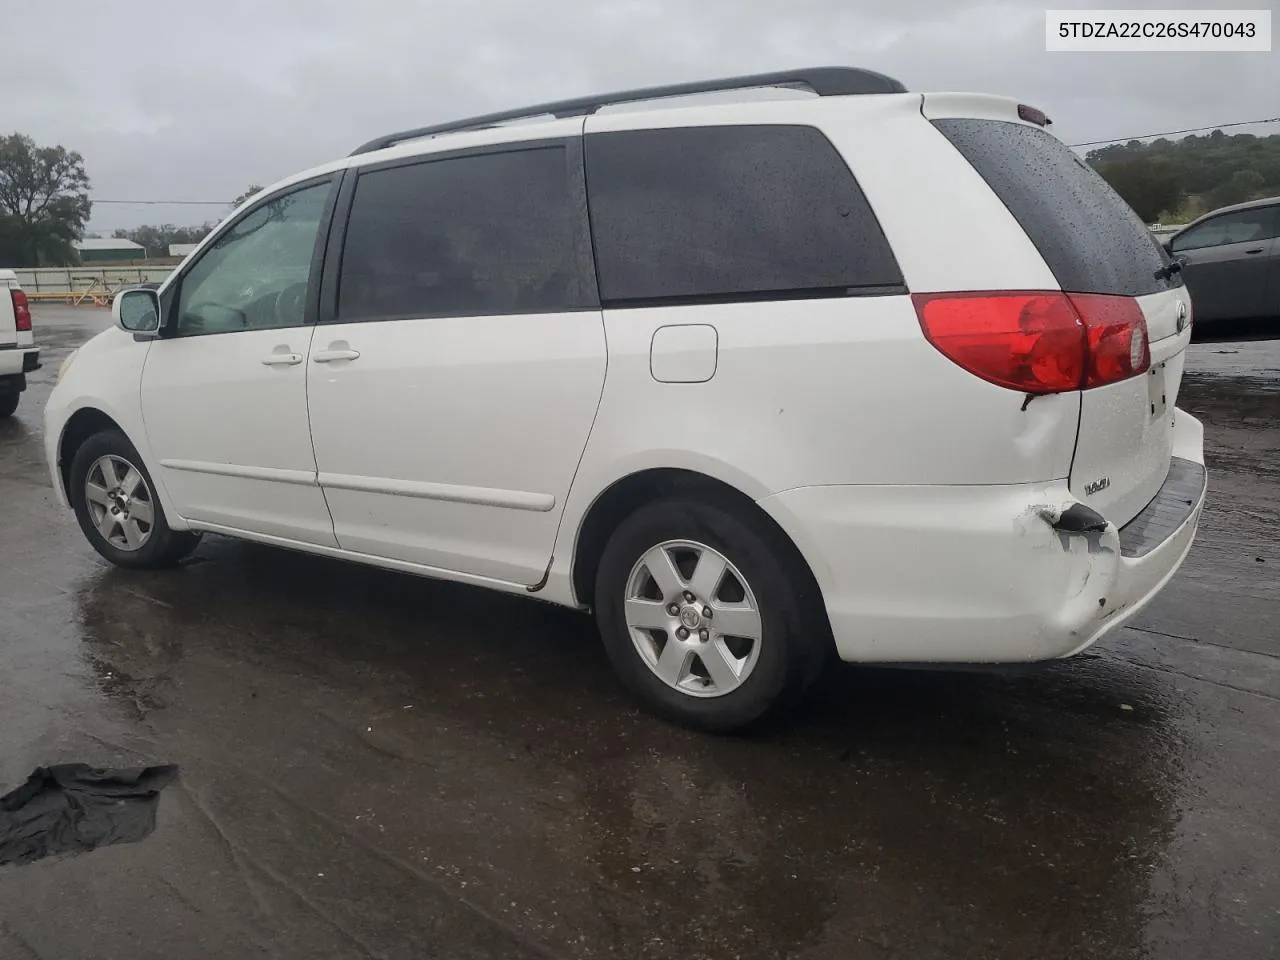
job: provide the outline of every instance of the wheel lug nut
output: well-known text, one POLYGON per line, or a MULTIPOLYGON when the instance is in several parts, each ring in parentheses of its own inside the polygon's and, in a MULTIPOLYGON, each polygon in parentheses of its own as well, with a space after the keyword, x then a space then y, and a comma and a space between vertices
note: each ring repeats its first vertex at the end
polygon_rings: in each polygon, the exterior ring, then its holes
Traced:
POLYGON ((675 616, 679 614, 679 607, 677 603, 673 603, 668 606, 667 611, 670 615, 675 616))
POLYGON ((682 640, 686 640, 689 636, 689 632, 685 627, 680 627, 677 631, 677 637, 682 640))
POLYGON ((708 606, 704 606, 702 612, 702 616, 706 619, 712 619, 713 615, 712 609, 708 606))
POLYGON ((709 632, 706 628, 702 628, 699 635, 701 640, 705 642, 709 640, 709 632))
POLYGON ((694 602, 695 598, 694 594, 686 590, 683 595, 685 600, 690 603, 694 602))

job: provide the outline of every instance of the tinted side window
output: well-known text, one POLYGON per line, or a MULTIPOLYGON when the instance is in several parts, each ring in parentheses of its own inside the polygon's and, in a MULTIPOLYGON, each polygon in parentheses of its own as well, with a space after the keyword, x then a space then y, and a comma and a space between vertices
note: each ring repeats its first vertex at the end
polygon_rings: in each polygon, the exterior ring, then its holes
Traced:
POLYGON ((337 319, 343 321, 442 316, 492 315, 570 310, 593 305, 594 287, 582 268, 585 226, 580 192, 572 189, 569 152, 560 145, 441 159, 361 173, 354 194, 341 262, 337 319))
POLYGON ((1176 251, 1269 239, 1277 235, 1275 208, 1255 208, 1214 217, 1187 231, 1175 239, 1171 247, 1176 251))
POLYGON ((816 128, 766 125, 663 129, 590 134, 586 138, 587 180, 601 299, 606 302, 718 299, 726 300, 858 292, 849 288, 900 287, 904 278, 863 192, 834 146, 816 128))
POLYGON ((1108 183, 1058 139, 1042 129, 1018 123, 975 119, 941 119, 933 122, 991 187, 1033 242, 1064 291, 1070 292, 1141 296, 1183 284, 1176 272, 1172 279, 1157 276, 1169 260, 1148 228, 1108 183))

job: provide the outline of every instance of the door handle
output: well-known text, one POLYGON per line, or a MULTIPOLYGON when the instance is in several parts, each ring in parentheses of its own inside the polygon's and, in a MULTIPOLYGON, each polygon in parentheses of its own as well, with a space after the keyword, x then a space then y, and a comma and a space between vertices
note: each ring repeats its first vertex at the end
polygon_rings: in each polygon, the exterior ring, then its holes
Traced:
POLYGON ((264 365, 295 365, 301 363, 303 358, 301 354, 280 352, 282 353, 273 353, 269 355, 261 361, 264 365))
POLYGON ((1261 253, 1264 249, 1260 247, 1246 250, 1245 253, 1248 255, 1252 255, 1261 253))
POLYGON ((327 363, 342 360, 352 360, 357 359, 360 355, 359 351, 351 349, 338 349, 334 348, 316 352, 312 356, 313 362, 320 363, 327 363))

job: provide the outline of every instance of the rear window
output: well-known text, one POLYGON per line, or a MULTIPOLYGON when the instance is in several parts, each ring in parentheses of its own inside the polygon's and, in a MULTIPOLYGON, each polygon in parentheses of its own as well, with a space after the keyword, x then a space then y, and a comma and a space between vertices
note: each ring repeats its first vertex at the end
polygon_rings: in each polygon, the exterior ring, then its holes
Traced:
POLYGON ((1179 275, 1164 279, 1157 275, 1169 260, 1143 221, 1102 178, 1064 144, 1044 130, 1018 123, 972 119, 940 119, 932 122, 981 175, 1014 216, 1039 251, 1064 291, 1132 296, 1147 295, 1183 285, 1179 275))
POLYGON ((591 134, 586 139, 587 183, 601 299, 612 305, 854 295, 901 287, 903 277, 869 204, 840 154, 820 132, 811 127, 768 125, 662 129, 591 134))

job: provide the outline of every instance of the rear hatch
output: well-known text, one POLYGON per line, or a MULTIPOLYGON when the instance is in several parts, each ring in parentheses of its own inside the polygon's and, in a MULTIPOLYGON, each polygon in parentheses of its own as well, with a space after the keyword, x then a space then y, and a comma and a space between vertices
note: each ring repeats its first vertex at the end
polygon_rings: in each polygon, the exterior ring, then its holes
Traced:
POLYGON ((1017 102, 983 97, 981 109, 971 109, 976 99, 943 95, 925 100, 924 114, 981 175, 1035 245, 1064 292, 1131 298, 1145 317, 1151 353, 1151 369, 1135 377, 1082 391, 1079 428, 1069 483, 1072 494, 1120 527, 1127 523, 1153 499, 1169 472, 1174 410, 1182 374, 1191 303, 1179 274, 1165 272, 1170 260, 1143 222, 1106 182, 1063 143, 1036 124, 1020 120, 1017 102))

